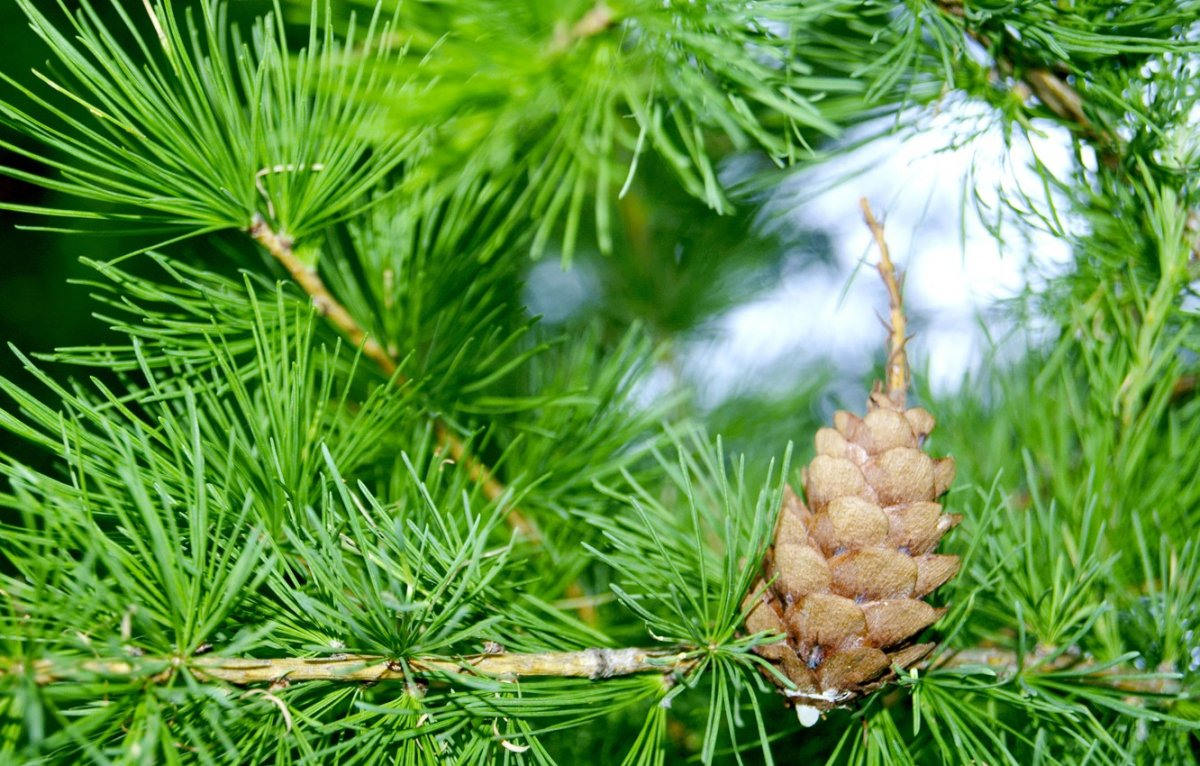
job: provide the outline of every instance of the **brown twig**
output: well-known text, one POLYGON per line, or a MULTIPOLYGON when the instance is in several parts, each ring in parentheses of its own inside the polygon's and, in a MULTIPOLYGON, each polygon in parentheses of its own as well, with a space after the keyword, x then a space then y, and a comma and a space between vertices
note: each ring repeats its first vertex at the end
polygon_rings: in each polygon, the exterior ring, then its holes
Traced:
POLYGON ((276 233, 261 216, 255 214, 248 233, 260 244, 286 269, 296 283, 309 295, 315 310, 324 317, 357 348, 361 348, 363 354, 377 364, 388 377, 395 376, 398 383, 405 379, 397 374, 397 365, 385 349, 366 332, 328 290, 314 267, 307 265, 295 255, 290 237, 276 233))
MULTIPOLYGON (((666 676, 689 672, 699 664, 703 653, 695 649, 594 648, 571 652, 511 653, 503 652, 471 655, 458 658, 416 658, 403 662, 373 655, 351 655, 311 658, 228 658, 206 655, 184 661, 176 658, 66 659, 43 658, 30 662, 0 661, 0 675, 30 674, 36 684, 107 679, 147 679, 155 683, 165 683, 184 667, 201 679, 243 686, 257 684, 283 685, 309 681, 374 683, 461 674, 508 680, 538 677, 565 677, 597 680, 652 672, 666 676)), ((1155 674, 1130 675, 1121 667, 1105 667, 1070 653, 1053 655, 1043 649, 1020 658, 1006 649, 978 648, 957 651, 920 666, 925 671, 980 666, 1005 679, 1020 673, 1046 674, 1069 671, 1086 675, 1094 669, 1089 681, 1136 694, 1177 695, 1180 685, 1169 668, 1155 674)))
MULTIPOLYGON (((309 296, 315 309, 331 323, 335 328, 397 384, 405 381, 392 357, 377 341, 372 338, 329 291, 315 268, 306 264, 296 256, 290 237, 274 231, 260 215, 256 214, 249 229, 250 236, 287 270, 293 279, 309 296)), ((442 422, 436 422, 436 436, 440 449, 447 451, 452 459, 465 467, 470 478, 479 485, 485 496, 492 501, 499 499, 505 491, 504 486, 496 480, 488 468, 469 454, 463 442, 442 422)), ((540 531, 514 506, 507 514, 508 523, 516 530, 535 542, 541 539, 540 531)))
POLYGON ((889 396, 899 404, 903 404, 909 385, 908 364, 906 351, 907 327, 899 278, 890 257, 890 252, 885 238, 883 225, 874 216, 867 199, 862 197, 859 202, 864 219, 873 236, 880 253, 880 261, 876 267, 888 292, 890 310, 887 381, 889 396))

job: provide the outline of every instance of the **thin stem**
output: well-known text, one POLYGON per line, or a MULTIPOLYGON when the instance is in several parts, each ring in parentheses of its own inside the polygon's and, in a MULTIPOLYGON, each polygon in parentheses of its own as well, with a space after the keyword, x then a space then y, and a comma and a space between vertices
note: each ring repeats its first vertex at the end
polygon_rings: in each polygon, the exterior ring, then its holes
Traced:
MULTIPOLYGON (((309 295, 314 307, 345 337, 397 384, 405 381, 391 355, 375 340, 365 330, 329 291, 315 268, 306 264, 295 255, 292 240, 285 235, 275 232, 261 216, 256 214, 249 229, 250 236, 266 249, 268 253, 286 269, 296 283, 309 295)), ((487 498, 495 502, 505 491, 505 487, 495 479, 488 467, 470 455, 462 441, 442 422, 436 422, 436 437, 440 448, 448 452, 452 459, 465 467, 471 479, 478 484, 487 498)), ((540 531, 514 506, 509 511, 506 518, 512 527, 534 541, 541 540, 540 531)))
POLYGON ((883 225, 874 216, 867 199, 862 197, 860 203, 864 219, 873 236, 880 253, 880 261, 877 268, 888 292, 890 311, 887 378, 888 393, 893 400, 903 405, 909 385, 908 364, 906 352, 907 327, 899 278, 890 257, 890 252, 885 238, 883 225))
POLYGON ((363 354, 373 361, 390 377, 394 376, 398 383, 404 382, 404 377, 397 374, 397 365, 385 349, 366 332, 328 290, 314 267, 307 265, 295 255, 292 241, 289 237, 276 233, 261 216, 255 214, 249 231, 250 235, 266 249, 289 273, 293 279, 309 295, 315 309, 323 316, 357 348, 361 348, 363 354))

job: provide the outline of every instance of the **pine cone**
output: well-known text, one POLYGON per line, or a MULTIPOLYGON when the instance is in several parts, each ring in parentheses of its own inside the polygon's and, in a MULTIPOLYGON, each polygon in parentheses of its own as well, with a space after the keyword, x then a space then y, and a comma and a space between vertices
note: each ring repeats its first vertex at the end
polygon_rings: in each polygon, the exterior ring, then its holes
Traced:
POLYGON ((834 428, 821 428, 815 438, 817 454, 803 475, 807 505, 788 487, 765 566, 769 588, 762 579, 750 590, 746 628, 751 633, 766 631, 786 634, 786 640, 756 649, 798 688, 783 690, 797 704, 802 720, 814 721, 818 711, 843 705, 883 683, 893 666, 907 667, 928 654, 934 644, 913 644, 914 637, 945 613, 921 599, 958 573, 959 557, 932 553, 940 538, 962 518, 944 513, 935 500, 946 491, 956 471, 953 458, 932 459, 920 449, 935 420, 924 408, 906 408, 876 388, 864 419, 843 411, 835 413, 834 428))

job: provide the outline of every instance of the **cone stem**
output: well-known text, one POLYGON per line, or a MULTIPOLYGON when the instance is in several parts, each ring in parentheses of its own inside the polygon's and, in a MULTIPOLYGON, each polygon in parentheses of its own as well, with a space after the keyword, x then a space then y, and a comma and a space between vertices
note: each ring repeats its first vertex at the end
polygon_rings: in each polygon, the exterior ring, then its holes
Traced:
POLYGON ((891 260, 883 226, 874 215, 867 200, 864 196, 859 200, 864 219, 873 236, 880 253, 880 261, 877 268, 888 292, 890 311, 887 376, 887 387, 889 395, 897 404, 903 405, 907 393, 909 380, 906 350, 907 328, 899 277, 891 260))

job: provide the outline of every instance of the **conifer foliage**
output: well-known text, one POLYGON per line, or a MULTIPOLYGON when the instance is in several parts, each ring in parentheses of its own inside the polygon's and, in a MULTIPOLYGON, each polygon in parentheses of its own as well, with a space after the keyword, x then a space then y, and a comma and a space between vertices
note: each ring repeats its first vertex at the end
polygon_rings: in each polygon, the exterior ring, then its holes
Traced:
POLYGON ((1200 217, 1200 2, 621 0, 362 2, 330 0, 12 0, 45 54, 33 74, 5 72, 0 108, 7 177, 44 190, 39 204, 3 203, 30 225, 65 235, 82 256, 105 341, 42 353, 12 349, 27 375, 0 383, 0 426, 17 446, 0 455, 0 763, 862 763, 1184 763, 1200 752, 1196 628, 1200 598, 1200 400, 1198 396, 1200 217), (864 204, 891 304, 884 372, 862 418, 840 410, 819 430, 820 372, 796 369, 793 395, 702 407, 678 384, 680 337, 755 291, 791 248, 745 218, 792 170, 832 162, 855 143, 901 139, 946 103, 982 108, 1014 147, 1054 134, 1073 149, 1067 170, 1033 159, 1040 190, 968 195, 996 241, 1034 231, 1067 242, 1073 258, 1004 308, 996 359, 954 393, 934 393, 910 378, 903 297, 880 224, 864 204), (541 257, 598 276, 583 307, 561 322, 531 316, 530 264, 541 257), (119 232, 141 243, 119 257, 104 257, 103 236, 119 232), (792 465, 790 443, 812 444, 805 468, 792 465))

